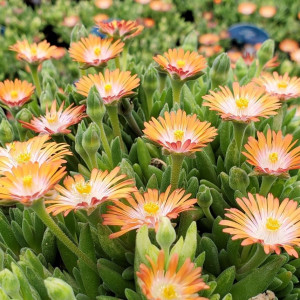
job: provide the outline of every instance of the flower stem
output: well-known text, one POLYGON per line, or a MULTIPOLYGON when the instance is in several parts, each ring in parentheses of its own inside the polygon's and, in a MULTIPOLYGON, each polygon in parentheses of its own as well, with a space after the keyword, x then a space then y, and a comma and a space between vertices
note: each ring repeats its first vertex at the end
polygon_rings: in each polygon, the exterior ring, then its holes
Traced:
POLYGON ((80 67, 80 77, 82 77, 86 75, 86 70, 85 69, 81 69, 80 67))
POLYGON ((30 67, 32 77, 36 90, 36 92, 39 99, 42 91, 39 78, 38 73, 38 65, 35 65, 31 64, 30 67))
POLYGON ((111 166, 113 166, 112 157, 111 149, 109 144, 104 128, 102 119, 97 122, 97 124, 100 130, 100 137, 102 144, 103 148, 107 155, 111 166))
POLYGON ((129 125, 136 134, 138 136, 142 136, 143 134, 143 133, 139 127, 135 119, 132 114, 133 113, 129 113, 131 114, 125 115, 126 121, 127 121, 129 125))
POLYGON ((65 246, 71 251, 80 259, 86 263, 90 268, 96 272, 97 272, 97 270, 96 266, 93 261, 74 244, 59 227, 49 215, 46 211, 45 208, 43 199, 39 199, 35 201, 34 201, 32 207, 31 205, 32 208, 40 219, 65 246))
POLYGON ((236 142, 238 153, 238 165, 240 165, 240 160, 242 148, 242 146, 245 130, 248 124, 244 123, 237 122, 233 122, 234 133, 234 137, 236 142))
POLYGON ((115 59, 115 68, 120 69, 120 58, 118 55, 115 59))
POLYGON ((149 93, 151 94, 147 94, 146 92, 147 109, 148 111, 148 119, 150 119, 151 115, 152 108, 153 104, 153 94, 149 93))
POLYGON ((184 82, 176 80, 173 80, 172 78, 171 82, 172 86, 173 98, 173 107, 175 103, 178 103, 180 106, 180 96, 182 87, 184 84, 184 82))
POLYGON ((123 49, 122 56, 122 70, 125 71, 126 71, 127 65, 128 48, 128 46, 126 43, 123 49))
POLYGON ((181 169, 184 157, 183 155, 173 154, 171 156, 171 182, 172 190, 174 190, 178 187, 178 183, 181 169))
POLYGON ((159 79, 159 90, 160 94, 162 93, 165 88, 166 84, 167 74, 159 72, 158 71, 159 79))
POLYGON ((272 129, 276 131, 277 131, 281 130, 282 126, 282 124, 284 117, 284 112, 285 108, 284 107, 285 105, 284 104, 278 109, 277 113, 278 114, 274 116, 273 119, 272 129))
POLYGON ((257 244, 256 252, 254 254, 242 267, 237 270, 237 273, 241 275, 242 274, 250 271, 259 266, 266 260, 268 256, 264 251, 263 247, 259 244, 257 244))
POLYGON ((263 196, 267 196, 274 182, 276 181, 277 177, 273 176, 263 176, 262 179, 262 183, 260 189, 259 194, 263 196))
POLYGON ((121 149, 124 150, 124 146, 121 134, 121 130, 120 130, 118 114, 118 109, 117 105, 107 105, 106 107, 111 123, 114 135, 116 137, 118 136, 120 140, 121 149))
POLYGON ((71 139, 73 141, 75 141, 75 137, 72 133, 68 133, 70 134, 67 134, 67 137, 71 139))

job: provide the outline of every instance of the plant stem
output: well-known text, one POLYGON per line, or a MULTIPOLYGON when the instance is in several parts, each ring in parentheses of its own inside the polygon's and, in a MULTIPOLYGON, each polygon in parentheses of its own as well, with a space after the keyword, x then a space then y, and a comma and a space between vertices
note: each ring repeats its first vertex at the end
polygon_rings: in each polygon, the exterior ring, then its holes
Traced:
POLYGON ((238 269, 237 273, 240 274, 242 274, 250 271, 258 267, 266 260, 268 256, 264 251, 263 247, 259 244, 257 244, 257 248, 255 253, 254 254, 242 267, 238 269))
POLYGON ((152 108, 153 104, 153 94, 149 93, 151 94, 147 94, 146 92, 147 109, 148 111, 148 119, 150 119, 151 115, 152 108))
POLYGON ((121 130, 120 130, 118 114, 118 109, 117 105, 107 105, 106 107, 111 123, 113 132, 115 137, 117 137, 118 136, 120 140, 121 149, 124 150, 124 146, 121 134, 121 130))
POLYGON ((107 155, 111 166, 113 166, 112 157, 111 149, 105 132, 103 124, 103 120, 102 119, 98 121, 97 124, 100 130, 100 137, 102 144, 103 148, 107 155))
POLYGON ((115 59, 115 68, 120 69, 120 58, 118 55, 115 59))
POLYGON ((159 79, 159 90, 160 94, 162 93, 165 88, 167 76, 167 74, 159 72, 158 71, 159 79))
POLYGON ((39 78, 38 73, 38 65, 31 64, 30 66, 29 64, 30 68, 32 77, 36 90, 36 92, 39 99, 42 91, 39 78))
POLYGON ((171 79, 172 88, 173 96, 173 107, 175 103, 178 103, 180 106, 180 95, 182 87, 184 84, 184 82, 176 80, 171 79))
POLYGON ((171 156, 171 182, 172 190, 174 190, 178 187, 178 183, 181 169, 184 157, 183 155, 173 154, 171 156))
POLYGON ((127 121, 129 125, 133 130, 136 134, 138 136, 142 136, 143 134, 143 133, 139 127, 136 121, 131 112, 130 113, 130 114, 125 115, 126 121, 127 121))
POLYGON ((68 133, 70 134, 67 134, 67 137, 71 139, 73 141, 75 141, 75 137, 72 133, 68 133))
POLYGON ((277 177, 273 176, 269 176, 267 175, 262 177, 262 183, 260 189, 259 194, 263 196, 267 196, 274 182, 276 181, 277 177))
POLYGON ((242 148, 242 146, 245 130, 248 124, 247 123, 233 122, 234 136, 236 142, 238 153, 238 165, 240 165, 240 160, 242 148))
POLYGON ((259 77, 260 74, 263 68, 263 65, 262 67, 259 63, 258 65, 255 73, 255 77, 259 77))
POLYGON ((90 268, 96 272, 97 272, 97 270, 96 266, 93 261, 74 244, 59 227, 49 215, 46 211, 43 200, 42 198, 33 202, 33 203, 31 207, 35 212, 40 219, 62 243, 80 259, 86 263, 90 268))
POLYGON ((212 222, 212 223, 214 222, 214 218, 211 213, 210 210, 210 208, 208 207, 203 208, 202 206, 202 209, 204 213, 208 220, 212 222))
POLYGON ((82 77, 86 75, 86 70, 85 69, 81 69, 80 67, 80 77, 82 77))
POLYGON ((285 104, 283 104, 278 110, 277 115, 274 116, 273 119, 272 129, 276 131, 277 131, 281 130, 282 126, 282 124, 284 117, 285 104))
POLYGON ((127 65, 128 48, 128 45, 125 43, 122 54, 122 70, 125 71, 126 71, 127 65))

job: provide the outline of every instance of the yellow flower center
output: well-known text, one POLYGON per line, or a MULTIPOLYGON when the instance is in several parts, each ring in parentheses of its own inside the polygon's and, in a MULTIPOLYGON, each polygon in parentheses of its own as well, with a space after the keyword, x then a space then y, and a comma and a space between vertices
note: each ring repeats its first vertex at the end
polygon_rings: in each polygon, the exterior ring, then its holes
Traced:
POLYGON ((280 81, 277 85, 277 86, 279 89, 283 89, 287 88, 288 84, 284 81, 280 81))
POLYGON ((30 175, 26 175, 28 176, 24 176, 23 179, 23 185, 29 187, 32 185, 32 176, 30 175))
POLYGON ((278 160, 278 153, 276 152, 271 153, 269 155, 269 159, 271 163, 276 163, 278 160))
POLYGON ((186 61, 181 60, 177 60, 177 62, 176 63, 179 68, 180 68, 184 67, 186 63, 184 62, 186 61))
POLYGON ((58 116, 55 112, 55 114, 50 114, 47 116, 46 117, 46 118, 48 122, 49 123, 53 123, 57 122, 58 118, 58 116))
POLYGON ((101 53, 101 49, 98 47, 97 46, 94 50, 94 54, 97 56, 99 56, 101 53))
POLYGON ((184 131, 180 130, 175 130, 174 133, 174 137, 177 141, 181 141, 182 140, 184 135, 184 131))
POLYGON ((19 164, 24 163, 29 161, 31 157, 31 153, 24 152, 24 153, 19 154, 17 158, 16 159, 19 164))
POLYGON ((110 92, 112 88, 112 85, 108 83, 107 85, 106 83, 104 87, 105 91, 106 92, 110 92))
POLYGON ((176 299, 178 295, 177 294, 173 285, 170 284, 170 285, 165 286, 162 291, 162 298, 165 299, 176 299))
POLYGON ((271 231, 277 231, 280 227, 281 225, 277 219, 274 219, 270 217, 270 218, 267 219, 266 228, 271 231))
POLYGON ((116 28, 118 24, 119 23, 115 20, 113 20, 112 23, 113 27, 116 28))
POLYGON ((236 104, 239 109, 244 109, 248 107, 249 101, 248 99, 244 98, 240 98, 236 100, 236 104))
POLYGON ((151 202, 149 202, 145 204, 144 207, 144 211, 148 213, 149 214, 154 214, 159 210, 159 206, 155 203, 151 202))
POLYGON ((37 55, 37 48, 36 47, 33 47, 30 49, 31 55, 35 56, 33 55, 37 55))
POLYGON ((88 194, 90 193, 92 188, 90 184, 85 182, 79 182, 78 184, 77 182, 75 186, 77 191, 81 194, 88 194))
POLYGON ((11 94, 11 98, 17 98, 18 96, 18 92, 14 90, 12 92, 11 90, 10 96, 11 94))

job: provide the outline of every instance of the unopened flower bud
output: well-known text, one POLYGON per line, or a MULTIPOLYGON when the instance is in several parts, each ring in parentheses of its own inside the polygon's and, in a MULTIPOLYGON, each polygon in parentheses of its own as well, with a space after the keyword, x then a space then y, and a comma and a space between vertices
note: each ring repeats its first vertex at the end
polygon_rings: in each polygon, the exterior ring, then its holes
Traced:
POLYGON ((79 24, 76 24, 71 33, 71 43, 79 41, 82 37, 84 37, 88 36, 88 33, 84 25, 77 23, 79 24))
POLYGON ((14 298, 19 299, 20 295, 19 296, 20 284, 15 274, 13 274, 10 270, 6 269, 5 269, 0 272, 0 285, 2 288, 6 293, 8 295, 12 298, 14 298))
POLYGON ((240 80, 245 76, 246 76, 248 72, 248 68, 244 60, 240 57, 236 63, 236 69, 235 67, 236 72, 235 73, 238 79, 239 80, 240 80))
POLYGON ((93 157, 100 147, 100 135, 98 126, 94 123, 91 123, 88 128, 83 134, 82 145, 85 151, 88 155, 89 157, 93 157))
POLYGON ((204 185, 200 185, 199 190, 197 194, 197 199, 198 205, 202 208, 209 208, 211 205, 213 201, 212 196, 208 187, 204 185))
POLYGON ((234 166, 234 167, 231 168, 229 172, 229 185, 233 190, 237 190, 240 191, 245 194, 246 192, 246 190, 250 183, 250 180, 248 174, 242 169, 234 166))
POLYGON ((156 239, 158 243, 162 249, 169 249, 171 245, 172 245, 176 238, 176 234, 175 230, 172 225, 170 219, 166 217, 163 217, 160 221, 158 230, 156 234, 156 239))
POLYGON ((98 122, 102 120, 104 115, 105 115, 106 109, 104 104, 95 86, 94 87, 90 89, 87 99, 87 113, 91 120, 95 122, 98 122))
POLYGON ((40 106, 42 111, 45 112, 47 107, 49 109, 51 106, 53 102, 54 97, 51 90, 49 82, 46 87, 42 92, 40 96, 40 106))
POLYGON ((198 39, 198 33, 197 35, 196 31, 193 31, 189 33, 184 40, 182 47, 184 50, 185 51, 197 51, 198 39))
POLYGON ((225 85, 227 83, 229 75, 230 67, 230 60, 227 54, 225 53, 221 53, 223 54, 218 55, 214 61, 211 69, 210 74, 212 85, 212 89, 216 88, 216 87, 225 85))
POLYGON ((12 126, 7 119, 2 119, 0 126, 0 141, 3 146, 7 143, 9 143, 13 141, 14 139, 14 132, 12 126))
POLYGON ((284 60, 280 65, 280 73, 282 74, 289 73, 293 70, 294 66, 292 62, 289 60, 284 60))
POLYGON ((145 73, 144 75, 143 82, 143 88, 147 96, 152 96, 155 91, 157 87, 158 80, 157 78, 157 74, 156 70, 152 67, 149 67, 145 73))
MULTIPOLYGON (((31 111, 26 108, 22 108, 16 115, 16 120, 20 121, 24 121, 25 122, 30 123, 31 120, 33 116, 31 112, 31 111)), ((26 131, 27 132, 29 131, 20 124, 22 123, 17 122, 16 125, 18 130, 19 136, 21 140, 24 140, 26 135, 26 131)))
POLYGON ((273 40, 269 39, 263 43, 257 53, 258 61, 259 61, 259 65, 262 67, 273 57, 274 53, 275 44, 273 40))
POLYGON ((69 285, 61 279, 52 277, 48 277, 48 278, 44 280, 45 285, 49 296, 52 300, 58 300, 56 299, 65 300, 76 300, 75 296, 74 295, 73 290, 70 285, 69 285))

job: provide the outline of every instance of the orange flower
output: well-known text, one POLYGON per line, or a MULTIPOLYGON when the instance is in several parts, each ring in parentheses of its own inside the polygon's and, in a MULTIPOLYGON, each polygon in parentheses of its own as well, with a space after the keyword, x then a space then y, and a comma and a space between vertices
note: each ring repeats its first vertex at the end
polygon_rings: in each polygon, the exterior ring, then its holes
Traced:
POLYGON ((222 0, 214 0, 214 3, 217 4, 221 4, 222 2, 222 0))
POLYGON ((230 51, 228 52, 227 53, 227 54, 231 62, 231 67, 234 68, 236 67, 236 63, 238 60, 238 59, 242 57, 242 53, 239 51, 230 51))
POLYGON ((237 198, 236 200, 242 211, 236 208, 226 209, 229 212, 224 215, 230 220, 222 220, 219 224, 227 227, 222 231, 233 235, 232 240, 243 239, 242 246, 245 246, 256 243, 260 243, 264 248, 265 253, 268 254, 274 251, 278 254, 280 254, 280 247, 283 247, 286 252, 292 256, 298 257, 298 254, 294 247, 300 247, 300 209, 297 202, 287 198, 282 201, 270 194, 266 198, 256 193, 256 201, 253 195, 249 193, 248 198, 244 197, 241 199, 237 198))
POLYGON ((63 47, 57 47, 55 52, 53 53, 52 58, 58 60, 62 58, 66 53, 66 49, 63 47))
POLYGON ((275 6, 269 5, 265 5, 267 6, 263 6, 259 9, 259 13, 262 17, 267 18, 271 18, 276 14, 276 10, 277 11, 275 6))
POLYGON ((71 16, 66 16, 63 21, 62 24, 63 26, 71 28, 75 26, 80 20, 79 16, 75 15, 71 16))
POLYGON ((280 42, 279 47, 279 48, 281 51, 289 53, 295 51, 299 48, 299 45, 297 41, 290 39, 284 39, 284 40, 280 42))
POLYGON ((222 47, 219 45, 215 45, 213 46, 200 46, 198 50, 200 52, 198 53, 202 53, 205 57, 210 57, 222 51, 222 47))
POLYGON ((204 34, 199 37, 199 43, 207 46, 212 45, 213 45, 219 42, 220 39, 218 35, 216 34, 210 33, 206 33, 208 34, 204 34))
POLYGON ((152 1, 150 0, 135 0, 136 3, 137 1, 137 3, 145 5, 150 3, 152 1))
POLYGON ((96 0, 95 2, 95 6, 96 6, 101 9, 106 9, 110 8, 113 3, 113 1, 111 0, 96 0))
POLYGON ((47 162, 40 165, 38 162, 33 163, 31 162, 14 167, 9 171, 3 173, 3 177, 0 177, 0 204, 12 204, 18 202, 28 206, 32 204, 32 202, 42 197, 55 186, 60 179, 65 175, 65 167, 61 167, 61 161, 56 161, 54 162, 47 162))
POLYGON ((290 54, 292 60, 298 63, 299 65, 300 63, 300 49, 298 49, 294 51, 290 54))
POLYGON ((13 80, 15 81, 5 80, 4 82, 0 82, 0 101, 10 107, 20 107, 22 106, 29 101, 31 97, 34 92, 35 87, 30 83, 26 81, 21 81, 18 79, 13 80))
POLYGON ((139 84, 139 80, 136 75, 131 76, 130 70, 125 72, 118 69, 111 71, 106 68, 104 76, 102 73, 92 75, 84 76, 75 84, 78 92, 79 93, 87 97, 90 90, 94 85, 98 91, 104 103, 109 105, 125 97, 133 95, 134 93, 133 89, 135 89, 139 84))
POLYGON ((156 263, 147 255, 146 257, 149 262, 150 268, 144 264, 141 264, 137 275, 139 279, 139 283, 146 298, 150 300, 168 300, 172 299, 177 300, 208 300, 207 298, 199 297, 198 292, 210 288, 205 283, 201 277, 201 267, 196 267, 188 257, 180 268, 179 263, 179 257, 178 253, 174 253, 170 258, 169 263, 165 261, 165 255, 163 250, 160 250, 156 263), (164 266, 168 266, 166 271, 164 266))
POLYGON ((6 144, 5 148, 0 147, 0 175, 4 172, 10 172, 12 168, 30 162, 35 163, 36 161, 40 165, 46 162, 50 162, 59 161, 62 163, 66 161, 62 159, 65 155, 69 155, 73 154, 68 150, 68 145, 64 143, 58 144, 54 142, 46 142, 51 138, 47 135, 43 135, 32 138, 25 142, 16 141, 12 143, 6 144))
POLYGON ((115 39, 120 39, 123 41, 130 39, 140 34, 144 28, 141 24, 140 26, 137 21, 128 21, 124 20, 118 21, 119 20, 114 20, 110 22, 101 22, 97 23, 97 26, 99 26, 99 31, 115 39))
POLYGON ((113 205, 109 206, 107 213, 102 215, 104 225, 121 226, 121 230, 110 235, 110 238, 116 238, 132 230, 136 230, 146 224, 150 228, 158 229, 159 224, 161 217, 167 217, 170 219, 176 219, 181 212, 193 209, 193 205, 197 202, 197 199, 189 199, 191 194, 185 195, 185 190, 177 189, 171 193, 171 186, 169 186, 165 193, 159 194, 159 191, 155 189, 149 189, 142 195, 137 191, 133 193, 134 197, 126 197, 127 202, 118 201, 114 201, 113 205))
POLYGON ((210 91, 211 95, 207 95, 202 98, 207 101, 203 105, 208 107, 212 110, 219 112, 222 118, 226 120, 232 120, 242 122, 259 121, 259 117, 267 118, 277 114, 276 110, 280 107, 280 103, 277 98, 265 93, 264 88, 256 87, 254 83, 250 83, 244 86, 240 86, 238 82, 233 82, 233 92, 227 87, 220 87, 221 91, 218 92, 210 91))
POLYGON ((243 2, 238 5, 238 12, 245 15, 250 15, 254 13, 257 7, 256 4, 249 2, 243 2))
POLYGON ((72 43, 69 51, 70 55, 73 60, 83 64, 84 68, 87 68, 93 66, 102 67, 106 66, 108 61, 115 58, 122 52, 124 45, 119 39, 113 43, 113 39, 101 39, 99 36, 89 35, 88 39, 84 37, 78 42, 72 43))
POLYGON ((155 20, 154 20, 151 18, 141 18, 137 20, 139 24, 140 24, 147 28, 151 28, 155 26, 155 20))
POLYGON ((101 14, 103 13, 99 14, 98 14, 93 17, 95 18, 93 18, 95 23, 97 23, 108 20, 109 18, 109 16, 105 14, 101 14))
POLYGON ((281 130, 277 133, 269 129, 266 136, 261 132, 257 132, 258 139, 257 140, 253 137, 249 137, 248 143, 244 146, 247 152, 241 152, 248 158, 247 162, 255 167, 255 171, 260 174, 265 175, 281 176, 280 175, 286 176, 288 171, 292 169, 300 169, 300 146, 293 149, 291 148, 296 144, 297 140, 293 141, 293 136, 289 134, 284 137, 283 138, 281 130))
POLYGON ((201 55, 194 51, 192 52, 188 51, 186 52, 181 48, 179 49, 170 49, 164 53, 164 56, 158 55, 152 58, 159 64, 160 70, 169 74, 173 79, 184 80, 188 80, 195 79, 202 74, 202 70, 206 68, 206 63, 205 58, 201 55))
POLYGON ((145 137, 163 147, 163 149, 171 153, 183 154, 189 156, 195 152, 200 151, 210 142, 212 141, 217 134, 216 128, 210 126, 211 124, 206 121, 202 122, 198 119, 196 114, 187 116, 185 111, 179 110, 176 112, 172 111, 171 113, 165 111, 164 118, 160 116, 157 120, 152 116, 152 120, 144 123, 145 127, 143 131, 145 133, 145 137))
POLYGON ((83 176, 79 174, 74 176, 74 178, 69 176, 64 179, 64 187, 58 184, 55 188, 60 194, 56 199, 44 201, 51 204, 47 209, 48 213, 52 213, 56 215, 63 212, 65 217, 71 210, 84 209, 91 213, 97 206, 106 201, 118 200, 122 198, 128 198, 131 192, 135 191, 137 189, 133 187, 134 181, 130 179, 125 179, 127 175, 118 175, 121 168, 117 167, 110 172, 106 171, 103 172, 97 169, 93 169, 91 175, 90 180, 86 181, 83 176))
POLYGON ((13 51, 17 52, 17 57, 18 59, 27 61, 28 63, 35 64, 39 64, 44 61, 52 58, 52 57, 55 52, 56 48, 56 46, 50 46, 50 44, 45 40, 37 44, 38 43, 29 44, 28 40, 23 40, 25 41, 16 41, 18 42, 9 48, 9 49, 13 51))
POLYGON ((25 122, 20 120, 20 122, 24 128, 27 128, 39 133, 46 134, 66 134, 72 132, 67 128, 73 125, 78 123, 80 120, 86 116, 83 112, 85 111, 85 106, 83 105, 73 107, 73 104, 72 104, 64 110, 64 101, 57 112, 56 107, 56 100, 54 100, 51 107, 50 112, 47 106, 46 111, 46 115, 38 118, 34 117, 33 118, 30 123, 25 122))
POLYGON ((300 78, 294 77, 290 78, 286 72, 282 77, 277 72, 273 72, 273 77, 270 73, 265 73, 258 78, 255 78, 253 81, 266 90, 266 92, 278 98, 283 101, 287 100, 291 98, 296 98, 300 96, 300 78))
POLYGON ((171 3, 167 3, 163 1, 159 0, 153 0, 155 1, 151 1, 149 6, 153 11, 166 12, 170 11, 172 8, 173 7, 171 3))

